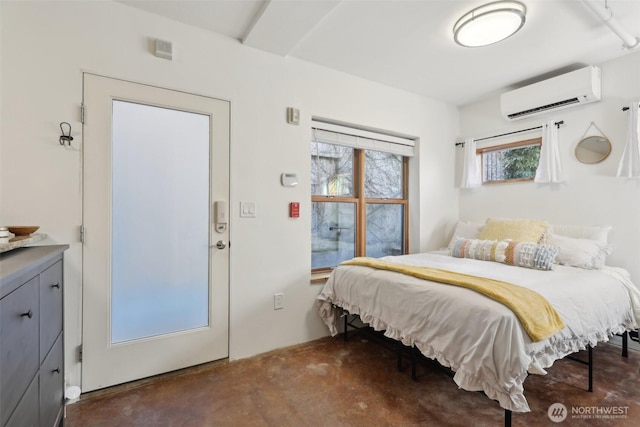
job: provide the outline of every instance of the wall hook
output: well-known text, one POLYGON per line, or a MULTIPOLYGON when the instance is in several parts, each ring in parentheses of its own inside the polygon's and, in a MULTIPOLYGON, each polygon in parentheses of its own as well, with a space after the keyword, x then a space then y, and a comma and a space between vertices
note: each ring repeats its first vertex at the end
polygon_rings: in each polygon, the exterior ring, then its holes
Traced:
POLYGON ((71 145, 71 141, 73 141, 73 137, 71 135, 71 125, 67 122, 61 122, 60 125, 61 132, 62 134, 59 139, 59 143, 64 146, 68 141, 69 145, 71 145), (64 125, 68 126, 68 131, 65 135, 65 132, 63 126, 64 125))

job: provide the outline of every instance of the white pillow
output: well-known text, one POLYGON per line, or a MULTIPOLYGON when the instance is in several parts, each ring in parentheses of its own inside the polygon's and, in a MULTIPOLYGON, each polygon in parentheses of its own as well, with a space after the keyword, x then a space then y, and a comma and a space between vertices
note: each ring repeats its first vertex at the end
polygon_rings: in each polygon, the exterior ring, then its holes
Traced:
POLYGON ((605 264, 607 256, 611 254, 612 250, 612 246, 590 239, 569 237, 558 235, 552 235, 550 239, 549 244, 560 249, 555 261, 559 264, 587 269, 601 269, 605 264))
POLYGON ((475 223, 467 221, 458 221, 457 223, 451 239, 447 247, 450 249, 454 246, 455 240, 459 237, 465 239, 478 239, 479 236, 484 224, 475 223))
POLYGON ((568 237, 584 239, 590 239, 604 244, 608 244, 608 235, 612 228, 611 226, 593 226, 571 225, 551 225, 551 230, 552 234, 568 237))

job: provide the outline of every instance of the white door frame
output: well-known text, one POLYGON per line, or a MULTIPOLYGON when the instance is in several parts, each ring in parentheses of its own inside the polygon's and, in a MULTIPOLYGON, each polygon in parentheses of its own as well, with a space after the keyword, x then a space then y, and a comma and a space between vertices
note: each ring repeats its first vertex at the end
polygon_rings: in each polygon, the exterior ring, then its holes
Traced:
POLYGON ((86 73, 83 78, 84 104, 87 112, 83 130, 83 223, 86 231, 83 246, 83 275, 82 390, 89 391, 214 360, 229 357, 229 247, 219 251, 214 244, 219 240, 229 241, 229 225, 223 233, 215 231, 213 202, 217 200, 229 201, 230 102, 217 99, 86 73), (111 204, 111 106, 114 99, 129 101, 210 115, 210 190, 209 273, 210 293, 209 326, 125 343, 110 344, 111 204))

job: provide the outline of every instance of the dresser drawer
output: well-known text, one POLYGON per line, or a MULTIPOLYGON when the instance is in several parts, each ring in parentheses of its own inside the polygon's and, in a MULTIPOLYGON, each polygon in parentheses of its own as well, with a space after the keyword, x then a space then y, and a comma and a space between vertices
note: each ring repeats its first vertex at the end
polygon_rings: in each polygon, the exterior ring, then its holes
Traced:
POLYGON ((38 407, 38 377, 36 376, 29 386, 23 398, 19 403, 5 427, 40 427, 38 407))
POLYGON ((40 361, 42 362, 61 331, 63 327, 63 319, 62 315, 63 303, 63 275, 62 260, 57 262, 45 270, 40 275, 40 361))
POLYGON ((63 343, 63 336, 60 334, 54 344, 41 367, 40 372, 40 425, 43 427, 53 427, 56 423, 57 417, 63 407, 64 398, 63 343))
POLYGON ((0 425, 4 425, 9 417, 10 413, 22 397, 37 372, 39 365, 39 275, 0 300, 0 360, 0 388, 2 392, 0 396, 0 425))

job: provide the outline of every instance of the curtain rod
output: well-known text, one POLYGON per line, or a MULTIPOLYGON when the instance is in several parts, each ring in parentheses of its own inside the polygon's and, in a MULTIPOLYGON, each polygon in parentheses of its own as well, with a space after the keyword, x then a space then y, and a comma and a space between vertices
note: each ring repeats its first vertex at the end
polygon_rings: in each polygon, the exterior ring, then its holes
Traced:
MULTIPOLYGON (((475 139, 476 142, 491 139, 510 135, 529 131, 539 129, 540 129, 544 126, 540 126, 534 127, 506 133, 490 136, 477 139, 475 139)), ((554 123, 557 128, 564 124, 563 120, 554 123)), ((465 142, 458 142, 454 144, 456 145, 454 146, 464 146, 465 142)))

